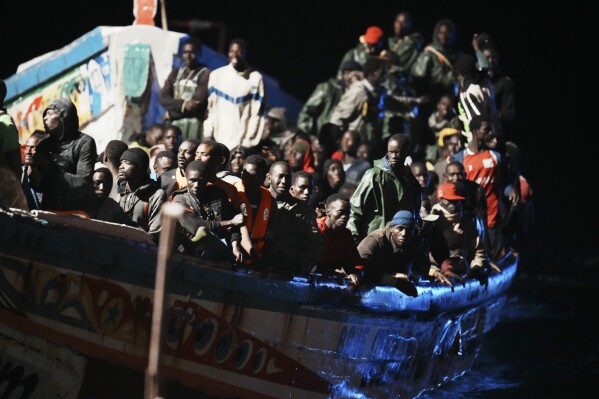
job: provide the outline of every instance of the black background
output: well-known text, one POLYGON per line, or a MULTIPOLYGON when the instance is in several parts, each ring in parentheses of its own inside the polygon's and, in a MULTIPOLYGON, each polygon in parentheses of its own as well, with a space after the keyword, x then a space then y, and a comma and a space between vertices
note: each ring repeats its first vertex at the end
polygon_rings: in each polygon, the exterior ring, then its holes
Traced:
MULTIPOLYGON (((234 37, 244 37, 249 43, 248 61, 255 67, 279 81, 282 88, 303 102, 319 82, 333 76, 344 52, 356 45, 358 37, 370 25, 379 25, 386 34, 391 34, 393 20, 397 12, 409 9, 415 16, 415 27, 429 43, 435 22, 441 18, 452 19, 458 28, 458 48, 471 53, 471 37, 474 32, 488 32, 497 44, 503 68, 515 81, 518 129, 512 140, 524 151, 524 172, 534 189, 538 219, 534 246, 548 256, 569 254, 591 258, 598 253, 597 209, 591 202, 596 189, 597 140, 596 109, 596 71, 597 27, 590 20, 598 14, 596 3, 587 2, 587 7, 564 2, 553 5, 548 2, 506 1, 309 1, 249 2, 222 0, 209 1, 166 0, 168 21, 196 19, 221 22, 227 26, 226 45, 234 37)), ((4 2, 0 27, 0 77, 6 78, 14 74, 19 64, 65 45, 98 26, 124 26, 133 22, 133 0, 107 0, 95 2, 69 0, 39 3, 27 1, 4 2)), ((217 49, 217 30, 210 30, 199 34, 207 46, 217 49)), ((160 27, 160 12, 154 19, 160 27)))

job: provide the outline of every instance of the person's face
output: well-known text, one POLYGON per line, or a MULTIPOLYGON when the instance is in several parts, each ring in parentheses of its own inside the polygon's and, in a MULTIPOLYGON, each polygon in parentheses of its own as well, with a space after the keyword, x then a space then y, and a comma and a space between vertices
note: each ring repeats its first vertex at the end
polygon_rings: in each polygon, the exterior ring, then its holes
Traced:
POLYGON ((299 177, 295 182, 290 189, 290 194, 294 197, 302 201, 307 202, 312 194, 314 189, 313 180, 305 177, 299 177))
POLYGON ((462 171, 458 166, 452 165, 448 165, 446 169, 445 178, 447 182, 455 183, 464 179, 464 175, 462 171))
POLYGON ((484 48, 483 53, 489 65, 489 71, 494 71, 496 67, 497 63, 497 56, 495 52, 493 50, 489 49, 485 49, 484 48))
POLYGON ((336 163, 332 163, 326 171, 326 175, 329 186, 333 188, 338 188, 342 183, 343 185, 344 173, 342 167, 336 163))
POLYGON ((163 139, 163 144, 165 145, 165 149, 169 151, 175 151, 176 148, 178 144, 178 137, 176 131, 172 129, 167 129, 165 132, 163 139))
POLYGON ((496 135, 494 134, 490 134, 486 143, 486 147, 492 149, 496 149, 496 148, 498 145, 498 139, 496 135))
POLYGON ((379 69, 373 72, 371 81, 376 85, 380 84, 384 79, 386 74, 386 66, 382 65, 379 69))
POLYGON ((427 187, 428 177, 428 171, 424 168, 420 166, 416 165, 418 166, 412 166, 411 171, 412 169, 412 173, 422 188, 426 188, 427 187))
POLYGON ((448 151, 449 155, 453 155, 461 149, 462 144, 457 134, 456 135, 452 135, 447 138, 445 142, 446 147, 448 151))
POLYGON ((162 157, 158 159, 157 159, 154 165, 154 169, 157 177, 161 175, 164 172, 172 169, 176 167, 175 162, 173 159, 166 157, 162 157))
POLYGON ((330 224, 333 230, 346 227, 349 220, 350 210, 350 205, 348 201, 340 200, 336 200, 329 204, 326 210, 326 214, 330 224))
POLYGON ((150 147, 155 145, 161 142, 164 134, 164 130, 162 128, 156 127, 152 127, 146 134, 146 140, 150 147))
POLYGON ((118 175, 120 179, 123 179, 129 181, 132 177, 136 176, 138 172, 138 169, 136 165, 127 160, 121 160, 118 175))
POLYGON ((314 167, 317 168, 324 163, 325 159, 325 147, 321 145, 319 141, 315 139, 312 143, 312 152, 314 159, 314 167))
POLYGON ((93 184, 94 188, 94 193, 97 198, 101 200, 105 200, 108 196, 112 188, 112 176, 107 174, 103 172, 95 172, 92 177, 93 184))
POLYGON ((189 66, 194 64, 196 60, 197 54, 197 50, 195 46, 191 44, 185 44, 182 51, 182 58, 184 66, 189 66))
POLYGON ((204 163, 209 163, 211 159, 211 151, 212 147, 210 145, 206 144, 200 144, 197 149, 195 154, 195 158, 196 160, 200 160, 204 163))
POLYGON ((187 182, 187 186, 190 194, 196 198, 200 198, 201 194, 209 182, 207 177, 205 174, 195 170, 191 170, 186 176, 187 182))
POLYGON ((447 25, 441 25, 438 30, 437 33, 437 39, 440 44, 444 47, 450 47, 452 46, 455 39, 455 35, 447 25))
POLYGON ((356 152, 357 148, 357 141, 353 132, 349 131, 348 131, 343 134, 340 145, 341 152, 348 153, 353 156, 356 152))
MULTIPOLYGON (((238 152, 234 153, 230 161, 230 166, 231 172, 235 175, 239 176, 242 170, 243 170, 244 162, 244 157, 242 153, 238 152)), ((252 165, 255 166, 257 165, 252 165)))
POLYGON ((265 179, 265 173, 261 173, 259 167, 254 164, 243 164, 243 170, 241 174, 242 179, 245 187, 252 187, 257 188, 263 184, 265 179))
POLYGON ((490 127, 488 122, 487 121, 483 121, 479 129, 475 131, 476 136, 478 141, 479 147, 484 147, 486 146, 488 141, 489 141, 489 135, 490 131, 489 130, 490 127))
POLYGON ((282 164, 277 164, 272 170, 268 177, 271 189, 274 193, 276 198, 278 198, 289 192, 289 190, 291 183, 291 170, 289 166, 282 164))
POLYGON ((296 149, 292 149, 291 152, 290 164, 293 171, 298 171, 303 169, 303 165, 305 156, 305 152, 296 149))
POLYGON ((244 66, 245 50, 240 46, 236 43, 233 43, 229 48, 228 54, 228 58, 232 66, 237 69, 240 67, 244 66))
POLYGON ((44 127, 47 132, 56 137, 58 134, 62 134, 62 122, 58 114, 52 109, 48 109, 43 118, 44 127))
POLYGON ((387 155, 389 163, 393 169, 401 168, 400 167, 405 164, 405 160, 408 155, 406 142, 401 143, 397 140, 389 140, 387 147, 387 155))
POLYGON ((401 35, 409 32, 411 28, 411 21, 407 18, 405 14, 398 14, 394 21, 393 28, 395 34, 397 35, 401 35))
POLYGON ((452 101, 446 96, 442 96, 444 97, 441 97, 437 105, 437 109, 439 112, 446 113, 452 106, 452 101))
POLYGON ((457 214, 461 216, 463 211, 462 201, 458 200, 449 200, 444 198, 440 198, 442 199, 439 199, 438 203, 450 213, 453 214, 457 214))
POLYGON ((363 144, 358 147, 358 148, 356 153, 357 157, 370 161, 371 157, 371 149, 368 145, 364 144, 363 144))
POLYGON ((36 148, 39 141, 39 138, 35 137, 31 137, 29 138, 28 138, 25 144, 24 153, 24 163, 25 165, 29 165, 33 164, 34 160, 34 156, 36 152, 36 148))
POLYGON ((187 165, 192 161, 193 161, 196 153, 196 149, 191 142, 186 141, 181 144, 178 150, 177 159, 177 164, 180 169, 184 170, 187 165))
POLYGON ((403 225, 396 225, 391 227, 391 232, 392 238, 395 243, 398 247, 403 247, 407 244, 411 236, 413 231, 411 227, 403 225))

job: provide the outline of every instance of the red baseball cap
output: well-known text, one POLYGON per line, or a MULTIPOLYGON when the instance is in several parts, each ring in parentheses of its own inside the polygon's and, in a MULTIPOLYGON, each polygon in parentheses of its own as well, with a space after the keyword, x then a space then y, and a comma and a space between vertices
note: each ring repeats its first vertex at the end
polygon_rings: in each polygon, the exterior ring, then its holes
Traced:
POLYGON ((368 27, 365 34, 360 36, 360 41, 364 43, 374 44, 378 43, 382 36, 383 36, 383 32, 380 27, 375 26, 371 26, 369 27, 368 27))
POLYGON ((437 199, 458 200, 465 200, 464 196, 459 194, 455 183, 443 183, 438 187, 437 192, 437 199))

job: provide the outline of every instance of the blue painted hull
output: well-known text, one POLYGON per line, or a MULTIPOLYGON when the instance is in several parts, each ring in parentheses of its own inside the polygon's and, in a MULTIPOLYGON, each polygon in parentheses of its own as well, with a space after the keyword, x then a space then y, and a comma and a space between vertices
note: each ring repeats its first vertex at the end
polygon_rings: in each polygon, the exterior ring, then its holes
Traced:
MULTIPOLYGON (((502 273, 491 276, 487 288, 474 280, 454 289, 433 284, 418 287, 418 298, 408 297, 390 286, 355 292, 343 282, 320 279, 296 278, 291 281, 233 270, 230 266, 210 264, 185 256, 173 255, 168 264, 165 320, 164 376, 167 380, 215 397, 266 398, 408 398, 462 374, 471 367, 477 356, 484 334, 496 325, 505 300, 505 293, 515 277, 518 260, 508 256, 502 262, 502 273)), ((4 329, 39 338, 37 352, 56 346, 66 348, 84 359, 100 359, 143 372, 147 363, 157 248, 136 230, 117 225, 40 213, 37 218, 25 213, 0 213, 0 323, 4 329)), ((27 371, 28 356, 19 359, 27 371)))

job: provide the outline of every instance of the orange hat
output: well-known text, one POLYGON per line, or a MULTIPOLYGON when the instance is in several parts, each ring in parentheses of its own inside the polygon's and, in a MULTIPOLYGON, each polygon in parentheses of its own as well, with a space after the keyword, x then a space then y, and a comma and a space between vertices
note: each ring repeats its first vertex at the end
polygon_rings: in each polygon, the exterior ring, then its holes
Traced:
POLYGON ((437 199, 458 200, 463 200, 466 198, 463 196, 458 194, 458 191, 455 183, 444 183, 438 186, 437 193, 437 199))
POLYGON ((360 42, 365 43, 371 44, 375 44, 379 42, 379 41, 383 35, 383 31, 379 27, 375 26, 372 26, 368 27, 365 34, 360 36, 360 42))

